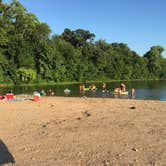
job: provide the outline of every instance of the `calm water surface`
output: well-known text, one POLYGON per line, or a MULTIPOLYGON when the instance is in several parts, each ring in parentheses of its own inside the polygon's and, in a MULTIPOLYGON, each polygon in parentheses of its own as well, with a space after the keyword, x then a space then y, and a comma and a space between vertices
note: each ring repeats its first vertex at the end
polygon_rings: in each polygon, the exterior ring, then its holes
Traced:
MULTIPOLYGON (((128 96, 126 95, 116 96, 112 93, 114 88, 119 87, 121 82, 116 82, 106 83, 107 85, 107 89, 108 89, 107 93, 102 93, 101 89, 102 83, 96 83, 97 88, 96 92, 90 92, 92 91, 86 92, 85 91, 85 96, 88 97, 107 97, 107 98, 111 97, 115 97, 126 98, 130 97, 130 94, 131 88, 135 88, 136 92, 136 99, 166 99, 166 83, 165 79, 164 81, 159 80, 161 81, 125 81, 127 92, 128 90, 129 94, 128 96)), ((50 88, 51 89, 54 91, 56 96, 65 96, 64 93, 64 89, 68 88, 69 89, 71 90, 70 96, 79 97, 79 84, 72 84, 68 85, 63 85, 35 86, 23 86, 5 87, 1 87, 0 90, 0 95, 4 95, 5 94, 10 90, 15 94, 33 94, 34 91, 39 91, 44 88, 45 92, 48 92, 50 88)), ((91 84, 89 84, 87 82, 86 87, 87 87, 91 84)))

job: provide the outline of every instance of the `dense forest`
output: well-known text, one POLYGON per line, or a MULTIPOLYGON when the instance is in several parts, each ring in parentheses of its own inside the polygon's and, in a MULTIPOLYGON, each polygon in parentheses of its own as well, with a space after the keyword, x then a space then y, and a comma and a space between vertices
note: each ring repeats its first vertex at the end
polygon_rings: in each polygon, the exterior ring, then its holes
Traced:
POLYGON ((57 82, 71 82, 75 81, 77 82, 111 80, 154 79, 166 79, 166 60, 162 55, 164 48, 158 45, 152 47, 145 54, 141 56, 129 48, 127 44, 121 43, 108 43, 103 40, 95 41, 95 35, 87 30, 81 29, 71 30, 66 28, 62 34, 58 35, 51 35, 51 28, 45 23, 40 22, 36 16, 28 11, 21 3, 16 0, 14 0, 10 3, 5 3, 1 0, 0 1, 0 83, 12 83, 16 84, 21 83, 57 82))

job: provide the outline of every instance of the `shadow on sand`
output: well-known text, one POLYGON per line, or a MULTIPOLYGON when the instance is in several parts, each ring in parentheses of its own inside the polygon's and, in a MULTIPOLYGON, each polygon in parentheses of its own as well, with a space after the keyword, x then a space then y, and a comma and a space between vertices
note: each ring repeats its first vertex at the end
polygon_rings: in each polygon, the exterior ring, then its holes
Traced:
POLYGON ((7 147, 1 139, 0 140, 0 166, 6 164, 10 163, 14 164, 15 162, 14 158, 10 152, 9 151, 7 147))

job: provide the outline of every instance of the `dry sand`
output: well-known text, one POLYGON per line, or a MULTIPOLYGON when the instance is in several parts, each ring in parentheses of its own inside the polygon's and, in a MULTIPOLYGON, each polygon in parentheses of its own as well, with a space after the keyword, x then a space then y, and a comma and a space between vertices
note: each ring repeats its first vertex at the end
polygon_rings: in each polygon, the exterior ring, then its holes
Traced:
POLYGON ((12 165, 13 162, 15 166, 110 166, 129 166, 166 165, 166 101, 135 100, 127 99, 86 98, 54 97, 42 97, 38 102, 30 101, 31 100, 14 102, 4 101, 0 101, 0 165, 12 165))

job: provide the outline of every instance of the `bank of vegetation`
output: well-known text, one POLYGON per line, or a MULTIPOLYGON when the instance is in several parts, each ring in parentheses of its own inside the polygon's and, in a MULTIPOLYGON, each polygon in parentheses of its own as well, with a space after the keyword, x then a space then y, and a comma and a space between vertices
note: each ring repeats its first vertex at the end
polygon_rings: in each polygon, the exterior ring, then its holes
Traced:
POLYGON ((100 81, 104 80, 106 81, 113 80, 156 79, 166 79, 166 60, 162 55, 164 48, 158 45, 152 46, 143 56, 139 55, 134 51, 129 48, 127 44, 123 43, 109 43, 103 40, 95 41, 95 34, 94 34, 87 30, 81 29, 72 30, 66 28, 62 34, 58 35, 51 35, 51 29, 46 23, 40 22, 36 16, 28 11, 20 2, 14 0, 10 3, 5 3, 1 0, 0 1, 0 83, 12 83, 16 84, 23 83, 59 82, 71 82, 100 81))

